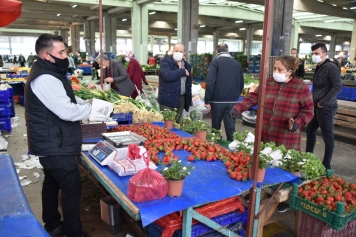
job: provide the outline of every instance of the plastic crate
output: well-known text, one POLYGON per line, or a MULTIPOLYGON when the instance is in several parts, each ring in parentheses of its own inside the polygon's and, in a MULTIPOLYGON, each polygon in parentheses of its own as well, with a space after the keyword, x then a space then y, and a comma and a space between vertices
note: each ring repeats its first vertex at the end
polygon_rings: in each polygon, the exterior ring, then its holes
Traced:
POLYGON ((300 210, 318 219, 323 221, 329 225, 333 229, 337 230, 341 230, 345 227, 347 223, 356 218, 356 211, 349 213, 345 213, 345 203, 338 202, 336 208, 336 212, 329 211, 324 209, 324 207, 317 205, 299 197, 298 196, 298 184, 295 183, 294 182, 289 204, 292 210, 300 210))
POLYGON ((10 115, 10 108, 7 104, 4 104, 0 105, 0 116, 5 117, 11 116, 10 115))
POLYGON ((127 124, 132 124, 132 115, 133 113, 131 112, 129 113, 122 113, 114 114, 112 115, 112 119, 116 121, 120 124, 124 123, 127 124))
POLYGON ((7 88, 8 96, 10 99, 13 99, 13 89, 11 86, 7 88))
MULTIPOLYGON (((226 214, 216 217, 212 218, 212 220, 236 233, 238 232, 244 234, 243 228, 247 223, 247 216, 248 212, 247 210, 241 213, 235 212, 226 214)), ((225 236, 220 233, 201 223, 198 223, 192 226, 192 230, 191 237, 206 236, 225 236)), ((163 228, 159 225, 155 223, 151 223, 147 228, 148 233, 148 237, 162 237, 163 228)), ((173 237, 182 237, 182 230, 178 230, 174 232, 173 237)))
POLYGON ((13 106, 9 106, 10 117, 15 117, 15 107, 13 106))
POLYGON ((202 77, 195 77, 194 80, 196 83, 200 83, 204 81, 204 78, 202 77))
POLYGON ((0 104, 8 104, 9 97, 8 94, 8 90, 0 90, 0 104))
POLYGON ((342 90, 337 97, 337 99, 345 100, 354 101, 356 100, 356 87, 346 87, 342 86, 342 90))
MULTIPOLYGON (((245 229, 241 227, 241 223, 235 223, 225 227, 227 228, 231 231, 232 231, 242 237, 246 236, 245 235, 245 229)), ((201 237, 224 237, 226 236, 217 231, 213 231, 202 235, 199 236, 201 237)))
POLYGON ((20 102, 21 106, 24 106, 24 96, 21 96, 20 94, 20 102))
POLYGON ((7 132, 11 132, 11 119, 8 117, 0 117, 0 130, 3 131, 7 132))

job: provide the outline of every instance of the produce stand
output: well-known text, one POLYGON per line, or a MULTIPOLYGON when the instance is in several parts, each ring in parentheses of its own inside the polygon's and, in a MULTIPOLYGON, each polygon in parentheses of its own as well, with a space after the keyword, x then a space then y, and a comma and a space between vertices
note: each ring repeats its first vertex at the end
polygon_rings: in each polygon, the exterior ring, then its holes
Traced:
POLYGON ((0 189, 0 236, 14 236, 14 230, 16 230, 16 236, 26 236, 49 237, 48 233, 44 229, 33 214, 26 197, 20 184, 19 178, 11 156, 7 154, 0 155, 0 180, 1 178, 0 189))
MULTIPOLYGON (((97 163, 86 151, 81 154, 81 165, 85 167, 93 176, 119 203, 131 218, 136 221, 141 220, 144 227, 161 217, 174 212, 184 210, 183 232, 183 236, 191 236, 191 224, 192 218, 197 219, 216 230, 222 231, 226 234, 228 230, 200 215, 193 210, 194 207, 239 195, 249 190, 253 186, 253 181, 242 182, 231 179, 226 173, 226 169, 223 163, 219 160, 211 162, 199 161, 195 161, 191 163, 195 168, 185 182, 182 196, 178 198, 172 198, 167 196, 161 200, 157 200, 141 203, 136 203, 128 199, 127 195, 128 183, 131 176, 120 177, 110 169, 97 163)), ((262 188, 285 182, 292 182, 299 179, 295 176, 278 168, 267 169, 266 176, 264 182, 259 184, 256 192, 260 193, 262 188)), ((175 151, 175 153, 183 163, 186 163, 189 152, 184 151, 175 151)), ((174 128, 170 131, 176 133, 182 137, 191 137, 192 135, 174 128)), ((256 218, 256 228, 253 235, 257 237, 257 231, 262 235, 262 230, 258 231, 258 220, 256 218)), ((164 123, 154 123, 162 126, 164 123)), ((232 234, 231 232, 229 236, 238 236, 232 234)), ((255 205, 261 205, 257 201, 255 205)))

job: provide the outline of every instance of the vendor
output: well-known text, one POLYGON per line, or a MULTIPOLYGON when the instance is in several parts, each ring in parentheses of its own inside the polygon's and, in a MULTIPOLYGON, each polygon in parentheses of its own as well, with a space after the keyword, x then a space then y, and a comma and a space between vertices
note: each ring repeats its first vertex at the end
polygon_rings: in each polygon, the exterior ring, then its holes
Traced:
MULTIPOLYGON (((107 55, 103 54, 102 59, 103 57, 102 69, 103 67, 103 77, 105 82, 107 83, 111 83, 111 88, 115 90, 118 94, 130 97, 132 93, 135 89, 134 85, 130 79, 123 64, 119 61, 114 59, 109 58, 107 55)), ((95 84, 91 84, 87 86, 89 89, 94 88, 95 88, 95 84)), ((100 54, 96 59, 96 60, 100 65, 100 54)), ((95 83, 99 85, 100 82, 95 83)))
MULTIPOLYGON (((300 152, 300 149, 302 127, 311 121, 314 115, 314 106, 312 96, 310 91, 306 84, 295 76, 295 71, 299 66, 299 58, 291 56, 279 56, 274 65, 273 78, 269 78, 266 83, 264 110, 262 133, 261 141, 266 142, 274 141, 277 146, 283 145, 288 149, 294 149, 300 152)), ((258 88, 250 92, 243 100, 236 104, 230 114, 233 117, 249 109, 257 104, 259 91, 258 88)))

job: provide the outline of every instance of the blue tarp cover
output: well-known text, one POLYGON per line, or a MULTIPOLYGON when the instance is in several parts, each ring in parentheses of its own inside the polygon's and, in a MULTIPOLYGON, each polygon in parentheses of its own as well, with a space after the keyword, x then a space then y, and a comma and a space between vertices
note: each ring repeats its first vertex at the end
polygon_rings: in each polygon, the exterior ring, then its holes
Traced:
MULTIPOLYGON (((140 211, 143 226, 146 226, 158 219, 168 214, 178 211, 186 209, 193 206, 200 205, 224 199, 241 194, 241 193, 250 189, 253 185, 253 181, 242 182, 231 179, 226 171, 225 165, 220 160, 211 162, 201 161, 192 161, 189 165, 196 167, 185 180, 184 183, 182 196, 173 198, 167 196, 162 199, 140 203, 134 202, 140 211)), ((297 182, 299 178, 292 174, 278 168, 267 168, 264 182, 258 184, 259 188, 262 185, 271 185, 283 182, 297 182)), ((84 152, 90 159, 123 193, 127 195, 129 179, 133 176, 120 177, 113 171, 106 166, 102 166, 93 159, 91 157, 88 152, 84 152)), ((187 164, 187 157, 191 154, 187 151, 174 151, 174 155, 178 155, 183 164, 187 164)), ((176 133, 182 137, 192 137, 193 135, 175 128, 169 130, 176 133)), ((163 126, 163 122, 154 122, 155 125, 163 126)), ((163 156, 162 152, 159 154, 160 160, 163 156)), ((159 164, 158 170, 162 168, 159 164)), ((95 139, 96 142, 101 139, 95 139)))
POLYGON ((49 237, 48 233, 42 227, 33 214, 21 187, 17 173, 10 155, 0 155, 0 229, 0 236, 22 237, 26 236, 49 237))

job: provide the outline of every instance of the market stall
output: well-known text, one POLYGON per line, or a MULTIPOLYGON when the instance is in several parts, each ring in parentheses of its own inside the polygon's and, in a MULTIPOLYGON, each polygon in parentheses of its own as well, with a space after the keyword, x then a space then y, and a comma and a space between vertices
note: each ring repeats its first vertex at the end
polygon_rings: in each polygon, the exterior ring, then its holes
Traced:
MULTIPOLYGON (((87 152, 83 152, 81 158, 82 163, 105 188, 120 204, 133 219, 142 221, 143 227, 162 217, 171 213, 182 210, 187 210, 186 213, 192 213, 196 215, 192 209, 193 207, 239 195, 252 187, 252 181, 237 181, 230 178, 226 173, 226 168, 223 162, 218 160, 213 162, 197 161, 190 162, 195 168, 189 177, 185 179, 182 197, 176 198, 166 197, 162 199, 140 203, 136 203, 130 200, 127 196, 128 185, 130 177, 120 177, 108 167, 102 166, 91 157, 87 152)), ((290 173, 277 168, 267 169, 265 180, 259 184, 259 188, 281 183, 298 180, 298 178, 290 173)), ((187 215, 184 224, 183 235, 190 236, 191 227, 191 219, 192 215, 187 215)), ((185 165, 190 152, 184 151, 175 151, 175 156, 176 154, 185 165)), ((190 137, 193 136, 177 129, 171 129, 182 137, 190 137)), ((203 223, 209 225, 207 218, 203 223)), ((214 224, 213 228, 218 229, 218 226, 214 224)), ((163 122, 158 124, 163 127, 163 122)))
POLYGON ((92 65, 90 64, 79 64, 77 67, 77 69, 83 70, 83 75, 91 75, 92 71, 92 65))

